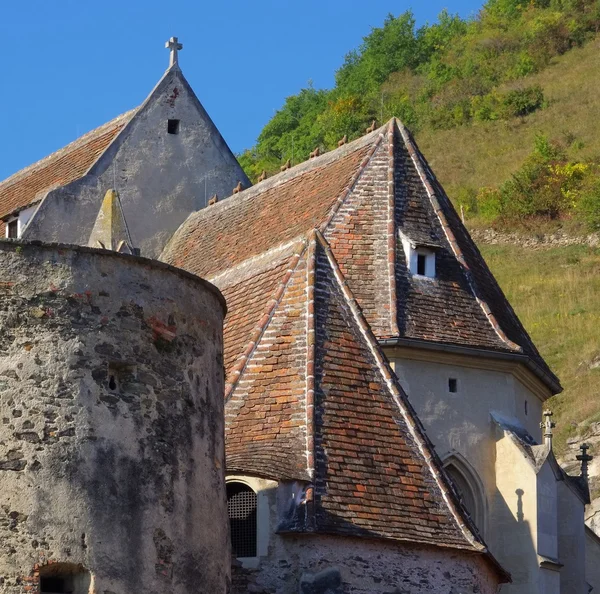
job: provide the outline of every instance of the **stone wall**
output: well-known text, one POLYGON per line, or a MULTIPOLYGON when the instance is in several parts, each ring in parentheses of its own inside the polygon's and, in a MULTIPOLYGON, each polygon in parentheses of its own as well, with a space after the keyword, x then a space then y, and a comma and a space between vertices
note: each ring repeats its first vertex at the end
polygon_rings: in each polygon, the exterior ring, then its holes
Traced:
POLYGON ((0 594, 39 593, 41 580, 72 580, 75 593, 226 593, 230 567, 224 475, 222 327, 225 301, 211 284, 166 265, 139 258, 84 248, 19 244, 3 240, 0 251, 0 594))
POLYGON ((507 244, 516 245, 530 249, 536 249, 556 247, 562 247, 572 245, 587 245, 591 247, 596 247, 600 246, 600 234, 595 233, 579 236, 575 236, 559 231, 548 234, 539 234, 525 235, 517 233, 497 231, 493 229, 472 229, 468 232, 476 243, 497 245, 498 244, 507 244))
POLYGON ((421 594, 425 592, 452 594, 496 594, 498 587, 498 579, 481 556, 458 551, 419 547, 415 545, 365 539, 320 535, 275 535, 272 539, 270 556, 261 560, 257 568, 245 568, 234 562, 232 594, 349 594, 421 594))

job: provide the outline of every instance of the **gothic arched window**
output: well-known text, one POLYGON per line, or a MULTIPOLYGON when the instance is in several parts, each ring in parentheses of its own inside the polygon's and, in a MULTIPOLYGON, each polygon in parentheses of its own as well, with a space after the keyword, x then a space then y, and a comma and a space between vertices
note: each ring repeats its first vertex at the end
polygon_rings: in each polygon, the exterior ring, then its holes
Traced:
POLYGON ((239 482, 229 482, 227 485, 227 502, 230 525, 232 549, 234 557, 257 557, 257 494, 246 484, 239 482))
POLYGON ((466 462, 462 457, 455 454, 447 458, 444 462, 444 469, 450 478, 464 505, 481 534, 483 535, 485 528, 485 500, 481 483, 477 475, 466 462))

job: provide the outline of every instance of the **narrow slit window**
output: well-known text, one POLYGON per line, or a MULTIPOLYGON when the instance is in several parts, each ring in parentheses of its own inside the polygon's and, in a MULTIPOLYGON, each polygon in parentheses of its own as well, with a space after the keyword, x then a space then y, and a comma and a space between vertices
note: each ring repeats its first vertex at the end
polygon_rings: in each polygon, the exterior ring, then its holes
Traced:
POLYGON ((421 253, 417 254, 417 274, 423 276, 425 276, 426 272, 426 255, 424 254, 419 254, 421 253))
POLYGON ((168 119, 168 133, 171 134, 177 134, 179 133, 180 121, 179 119, 168 119))
POLYGON ((457 393, 458 389, 458 383, 456 378, 449 378, 448 383, 448 388, 450 393, 457 393))
POLYGON ((524 410, 526 417, 528 414, 528 402, 526 399, 524 402, 524 410))
POLYGON ((231 534, 232 553, 236 557, 257 557, 257 494, 248 486, 239 482, 232 482, 227 484, 227 503, 231 534))

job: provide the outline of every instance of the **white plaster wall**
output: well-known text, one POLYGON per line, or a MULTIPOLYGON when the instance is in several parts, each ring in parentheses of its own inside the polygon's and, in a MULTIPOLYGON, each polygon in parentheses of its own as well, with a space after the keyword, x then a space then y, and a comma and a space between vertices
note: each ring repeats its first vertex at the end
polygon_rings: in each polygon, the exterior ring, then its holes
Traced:
POLYGON ((395 358, 392 362, 397 375, 436 449, 442 459, 454 452, 458 452, 468 461, 483 483, 488 504, 495 495, 496 483, 494 463, 496 452, 490 411, 497 410, 508 416, 517 417, 537 441, 541 439, 540 423, 543 404, 539 398, 510 373, 469 367, 455 364, 443 364, 426 361, 395 358), (448 378, 458 379, 458 393, 449 393, 448 388, 448 378), (524 411, 524 400, 528 401, 528 416, 524 411))
POLYGON ((490 529, 487 540, 487 544, 500 563, 511 573, 513 583, 502 587, 503 594, 558 594, 558 590, 547 590, 542 586, 537 551, 538 508, 537 501, 537 482, 535 472, 523 453, 503 431, 496 429, 497 451, 495 466, 497 478, 497 487, 490 506, 490 529))
POLYGON ((145 103, 121 132, 86 176, 72 183, 49 192, 25 231, 23 238, 86 245, 106 191, 114 187, 118 192, 134 246, 140 248, 143 256, 157 258, 168 240, 189 214, 206 206, 207 201, 215 192, 221 200, 229 196, 239 181, 249 188, 250 182, 209 117, 178 70, 171 70, 161 81, 145 103), (167 119, 180 119, 179 134, 167 134, 167 119))
MULTIPOLYGON (((560 573, 561 587, 560 594, 578 594, 582 592, 587 592, 586 585, 586 541, 584 517, 584 505, 572 490, 567 485, 564 481, 557 482, 558 494, 558 549, 559 559, 563 566, 560 573)), ((596 564, 600 563, 600 559, 596 548, 596 564)))
POLYGON ((545 462, 537 475, 537 517, 538 527, 537 532, 538 542, 537 546, 538 554, 551 559, 558 560, 558 503, 557 482, 553 471, 548 462, 545 462))
POLYGON ((600 539, 588 529, 589 530, 585 530, 585 575, 587 583, 593 587, 593 592, 600 592, 600 539))

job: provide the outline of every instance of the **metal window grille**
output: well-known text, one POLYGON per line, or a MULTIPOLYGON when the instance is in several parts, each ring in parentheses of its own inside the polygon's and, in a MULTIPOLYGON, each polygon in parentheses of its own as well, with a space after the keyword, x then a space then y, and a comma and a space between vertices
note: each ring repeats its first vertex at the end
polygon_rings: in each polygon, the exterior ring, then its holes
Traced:
POLYGON ((232 550, 234 557, 255 557, 257 553, 257 495, 251 488, 244 484, 240 483, 227 483, 227 490, 228 512, 230 523, 232 550))

